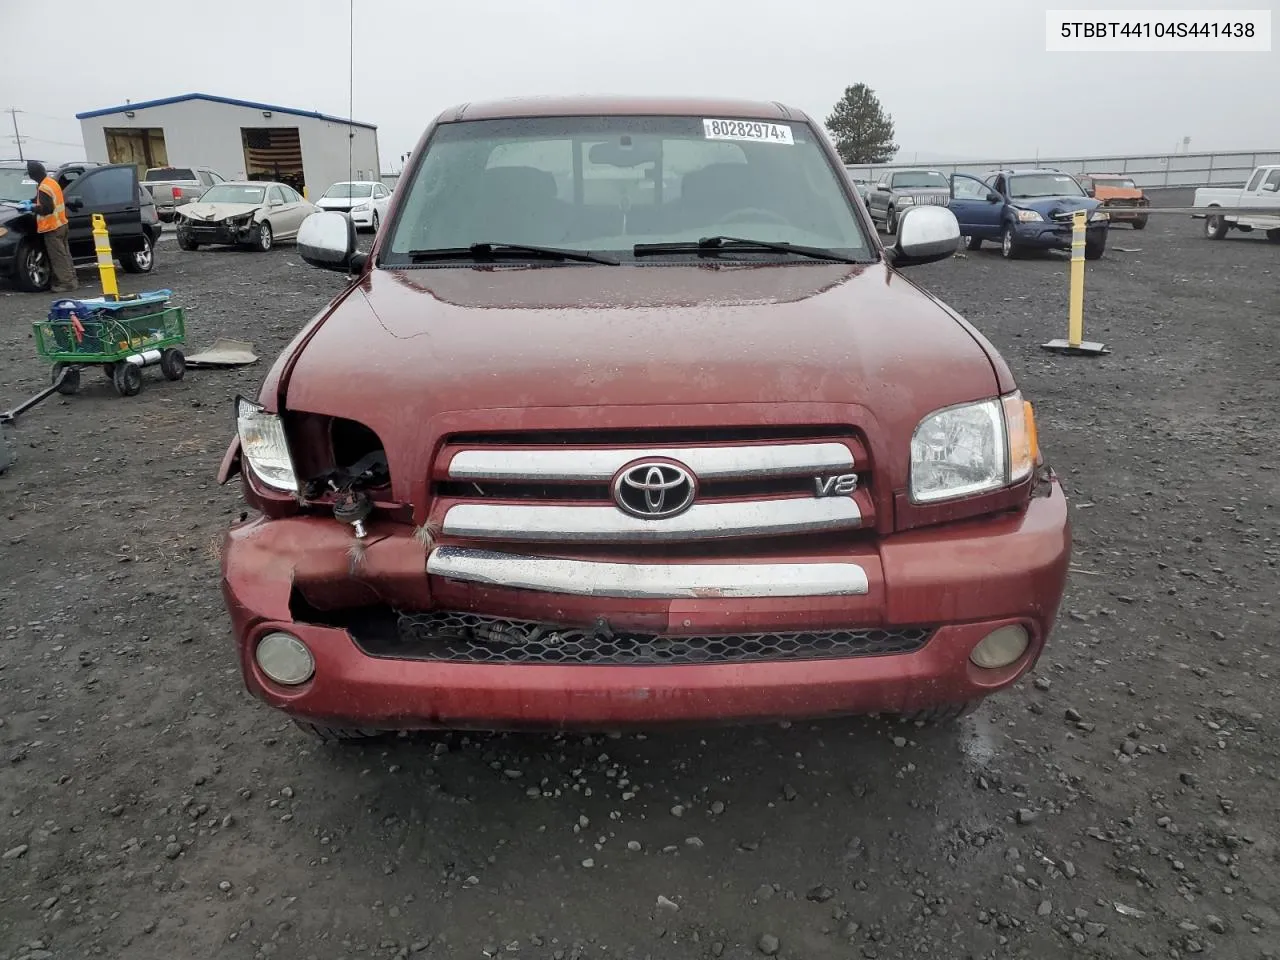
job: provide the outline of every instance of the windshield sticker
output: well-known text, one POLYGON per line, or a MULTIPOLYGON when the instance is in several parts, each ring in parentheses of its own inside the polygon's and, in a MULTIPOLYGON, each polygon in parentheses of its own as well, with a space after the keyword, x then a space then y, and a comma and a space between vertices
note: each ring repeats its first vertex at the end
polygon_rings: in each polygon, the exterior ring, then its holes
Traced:
POLYGON ((790 126, 765 122, 719 119, 703 119, 705 139, 759 142, 794 145, 792 130, 790 126))

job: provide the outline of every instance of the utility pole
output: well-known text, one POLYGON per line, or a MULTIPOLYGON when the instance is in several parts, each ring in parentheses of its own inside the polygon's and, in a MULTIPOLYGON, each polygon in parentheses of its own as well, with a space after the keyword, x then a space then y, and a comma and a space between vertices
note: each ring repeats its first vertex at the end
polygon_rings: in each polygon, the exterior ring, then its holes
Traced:
POLYGON ((12 106, 6 109, 11 115, 14 132, 14 140, 17 145, 20 160, 24 160, 22 145, 23 139, 19 131, 17 119, 17 113, 24 112, 12 106))

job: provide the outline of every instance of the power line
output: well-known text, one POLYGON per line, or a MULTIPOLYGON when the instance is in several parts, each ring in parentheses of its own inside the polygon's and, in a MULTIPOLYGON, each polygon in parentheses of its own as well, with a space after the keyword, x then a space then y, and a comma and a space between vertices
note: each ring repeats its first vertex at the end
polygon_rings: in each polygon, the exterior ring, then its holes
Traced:
POLYGON ((354 114, 354 0, 349 0, 349 120, 348 143, 349 149, 348 180, 353 180, 353 158, 355 131, 353 118, 354 114))

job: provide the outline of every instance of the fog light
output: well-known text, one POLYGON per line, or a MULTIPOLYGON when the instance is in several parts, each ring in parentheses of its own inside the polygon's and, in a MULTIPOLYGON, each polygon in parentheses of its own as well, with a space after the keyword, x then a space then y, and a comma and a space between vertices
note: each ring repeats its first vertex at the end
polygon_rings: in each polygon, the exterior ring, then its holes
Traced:
POLYGON ((278 684, 290 686, 304 683, 314 675, 315 663, 312 654, 302 641, 288 633, 274 632, 266 635, 258 642, 255 653, 256 662, 265 675, 278 684))
POLYGON ((987 669, 997 669, 1009 666, 1023 656, 1028 647, 1030 638, 1026 629, 1019 625, 1008 625, 999 628, 988 634, 971 652, 970 659, 976 666, 987 669))

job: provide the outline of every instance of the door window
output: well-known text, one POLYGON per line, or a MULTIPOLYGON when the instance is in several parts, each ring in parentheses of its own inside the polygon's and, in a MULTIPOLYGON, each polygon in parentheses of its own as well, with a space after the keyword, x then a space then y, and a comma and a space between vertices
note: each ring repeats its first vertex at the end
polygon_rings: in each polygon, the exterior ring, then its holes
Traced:
POLYGON ((1257 190, 1262 178, 1265 173, 1265 169, 1259 169, 1254 174, 1250 180, 1246 188, 1247 191, 1253 191, 1257 190))
POLYGON ((1280 168, 1274 168, 1267 177, 1264 186, 1273 190, 1280 190, 1280 168))
POLYGON ((268 193, 268 204, 277 203, 283 204, 285 200, 280 187, 271 187, 268 193))
POLYGON ((80 198, 84 204, 83 212, 89 212, 113 205, 129 205, 136 202, 135 189, 135 170, 129 166, 120 166, 90 170, 70 186, 66 192, 67 198, 80 198))
POLYGON ((952 180, 954 198, 968 200, 984 200, 990 191, 989 187, 977 179, 972 177, 957 175, 952 180))

